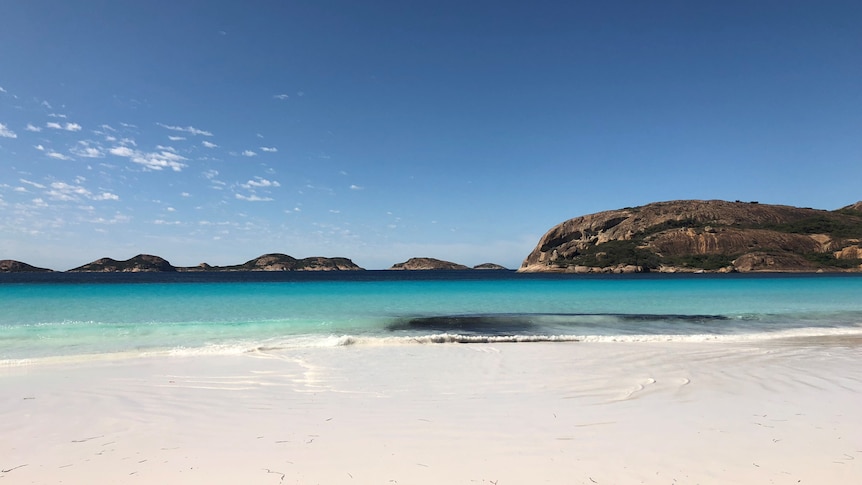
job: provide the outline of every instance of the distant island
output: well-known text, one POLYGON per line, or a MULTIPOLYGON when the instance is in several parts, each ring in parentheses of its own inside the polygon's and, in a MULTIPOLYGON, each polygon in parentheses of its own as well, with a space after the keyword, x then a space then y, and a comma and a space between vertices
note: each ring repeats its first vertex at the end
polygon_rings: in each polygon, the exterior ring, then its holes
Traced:
POLYGON ((312 257, 301 259, 297 259, 285 254, 277 253, 263 255, 239 265, 225 266, 212 266, 206 263, 191 267, 175 267, 166 260, 158 256, 141 254, 124 261, 119 261, 108 258, 103 258, 70 270, 69 272, 220 272, 231 271, 354 271, 363 269, 346 258, 339 258, 312 257))
MULTIPOLYGON (((225 266, 215 266, 204 263, 189 267, 175 266, 160 256, 141 254, 126 260, 117 260, 110 258, 102 258, 66 271, 76 273, 89 272, 211 272, 264 271, 365 271, 350 259, 342 257, 311 257, 299 259, 280 253, 270 253, 258 257, 241 264, 225 266)), ((484 263, 471 268, 459 264, 432 258, 412 258, 406 262, 396 264, 390 270, 507 270, 503 266, 492 263, 484 263)), ((34 267, 28 264, 12 260, 1 260, 0 265, 0 272, 50 272, 54 270, 34 267)))
MULTIPOLYGON (((862 272, 862 201, 834 211, 737 201, 705 200, 678 200, 589 214, 564 221, 549 230, 522 263, 517 272, 595 273, 698 272, 862 272)), ((237 265, 214 266, 204 263, 190 267, 175 267, 159 256, 140 254, 123 262, 106 257, 67 271, 72 272, 208 272, 231 271, 358 271, 364 270, 349 259, 342 257, 313 257, 298 259, 282 253, 270 253, 237 265)), ((473 267, 429 257, 415 257, 392 266, 389 270, 506 270, 502 265, 484 263, 473 267)), ((53 271, 13 260, 0 260, 0 272, 47 272, 53 271)))
POLYGON ((36 267, 19 261, 11 260, 0 260, 0 273, 19 272, 51 272, 54 270, 36 267))
POLYGON ((492 263, 484 263, 473 267, 473 268, 460 264, 428 257, 414 257, 404 262, 393 265, 389 270, 469 270, 473 269, 478 270, 506 270, 506 268, 500 265, 492 263))
POLYGON ((682 200, 648 204, 644 206, 602 212, 570 219, 550 229, 524 261, 518 272, 625 273, 658 271, 663 272, 833 272, 862 270, 862 202, 832 211, 745 202, 682 200))

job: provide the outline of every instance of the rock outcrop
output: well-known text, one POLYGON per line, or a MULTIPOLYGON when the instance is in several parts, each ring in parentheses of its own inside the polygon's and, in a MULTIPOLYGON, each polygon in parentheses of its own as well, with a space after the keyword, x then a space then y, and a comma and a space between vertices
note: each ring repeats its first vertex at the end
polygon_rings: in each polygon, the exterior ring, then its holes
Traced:
POLYGON ((142 254, 138 255, 125 261, 120 261, 109 258, 102 258, 92 262, 67 271, 71 272, 173 272, 178 270, 166 260, 157 256, 142 254))
POLYGON ((464 265, 432 258, 420 257, 415 258, 411 258, 407 261, 393 265, 389 270, 466 270, 471 269, 464 265))
POLYGON ((547 232, 524 261, 519 271, 592 272, 691 271, 843 271, 862 269, 862 258, 857 250, 862 236, 862 202, 834 211, 747 202, 707 201, 691 200, 654 203, 645 206, 602 212, 571 219, 556 226, 547 232))
POLYGON ((11 260, 0 260, 0 273, 27 272, 51 272, 54 270, 36 267, 19 261, 11 260))

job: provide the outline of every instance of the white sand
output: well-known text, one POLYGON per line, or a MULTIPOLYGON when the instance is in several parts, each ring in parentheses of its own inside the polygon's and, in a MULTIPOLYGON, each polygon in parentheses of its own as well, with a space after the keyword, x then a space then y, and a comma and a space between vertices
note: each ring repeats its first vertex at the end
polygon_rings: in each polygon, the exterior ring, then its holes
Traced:
POLYGON ((862 346, 857 342, 822 342, 806 345, 773 342, 767 346, 707 342, 703 343, 605 343, 365 346, 293 350, 237 356, 157 357, 70 364, 46 364, 0 369, 0 484, 62 483, 351 484, 673 484, 862 483, 862 346))

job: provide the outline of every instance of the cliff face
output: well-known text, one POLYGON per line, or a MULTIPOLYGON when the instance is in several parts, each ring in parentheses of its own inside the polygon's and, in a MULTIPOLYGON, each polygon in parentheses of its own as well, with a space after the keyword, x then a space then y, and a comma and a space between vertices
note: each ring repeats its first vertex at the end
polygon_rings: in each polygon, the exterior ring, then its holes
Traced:
POLYGON ((554 227, 545 234, 518 271, 612 272, 721 270, 726 271, 778 271, 859 270, 862 263, 856 250, 862 237, 862 202, 833 212, 807 208, 740 202, 690 200, 654 203, 645 206, 597 213, 568 220, 554 227))
POLYGON ((464 265, 432 258, 419 257, 417 258, 411 258, 407 261, 393 265, 390 269, 393 270, 466 270, 471 268, 464 265))
POLYGON ((50 272, 53 270, 49 269, 36 267, 19 261, 11 260, 0 260, 0 273, 25 272, 50 272))

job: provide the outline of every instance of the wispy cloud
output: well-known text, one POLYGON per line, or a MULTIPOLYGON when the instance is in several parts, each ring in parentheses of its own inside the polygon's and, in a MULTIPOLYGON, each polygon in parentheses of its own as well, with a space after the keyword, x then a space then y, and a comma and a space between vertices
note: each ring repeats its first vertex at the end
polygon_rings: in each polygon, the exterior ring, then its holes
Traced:
POLYGON ((252 157, 257 156, 257 153, 253 151, 249 150, 246 150, 242 152, 242 156, 247 157, 252 157))
POLYGON ((363 190, 364 188, 364 187, 357 185, 353 184, 355 185, 350 185, 350 190, 363 190))
POLYGON ((244 184, 240 184, 240 186, 247 189, 258 188, 280 187, 280 183, 277 181, 265 179, 261 177, 255 177, 255 180, 250 180, 244 184))
POLYGON ((7 93, 7 90, 5 89, 1 86, 0 87, 0 93, 7 93))
POLYGON ((91 146, 90 142, 84 141, 79 141, 77 145, 70 150, 71 153, 77 156, 84 158, 101 158, 105 156, 104 152, 99 148, 91 146))
POLYGON ((158 171, 168 168, 176 172, 180 171, 188 165, 181 162, 188 159, 170 151, 152 152, 145 152, 124 146, 118 146, 110 149, 109 152, 113 155, 128 158, 131 162, 142 165, 145 169, 158 171))
POLYGON ((168 137, 169 140, 174 141, 179 141, 186 140, 187 138, 182 136, 178 136, 170 135, 168 137))
POLYGON ((47 122, 46 125, 47 128, 63 130, 72 132, 76 132, 81 130, 82 128, 80 124, 69 122, 63 124, 55 122, 47 122))
POLYGON ((32 125, 29 122, 25 128, 26 131, 35 132, 41 132, 42 130, 42 128, 37 126, 32 125))
POLYGON ((275 199, 268 197, 261 197, 255 194, 247 196, 240 194, 235 194, 235 197, 240 200, 248 201, 253 202, 260 202, 271 201, 275 199))
POLYGON ((99 201, 114 200, 120 200, 118 195, 105 191, 98 193, 94 193, 80 185, 73 185, 62 182, 55 182, 50 185, 50 189, 45 193, 52 199, 62 201, 77 201, 84 199, 99 201))
POLYGON ((272 153, 276 152, 279 150, 275 147, 260 147, 260 150, 264 151, 262 152, 267 152, 272 153))
POLYGON ((39 189, 45 189, 46 187, 47 186, 25 179, 21 178, 23 179, 18 179, 21 183, 29 185, 39 189))
POLYGON ((72 158, 58 152, 50 150, 45 150, 46 156, 59 160, 72 160, 72 158))
POLYGON ((286 100, 289 99, 290 96, 287 94, 278 94, 273 96, 274 99, 282 100, 286 100))
POLYGON ((51 113, 47 115, 53 118, 60 118, 64 119, 68 118, 68 116, 64 114, 52 113, 51 113))
POLYGON ((201 145, 207 148, 214 148, 218 147, 218 145, 214 143, 205 140, 201 142, 201 145))
POLYGON ((169 130, 188 133, 193 135, 212 136, 214 135, 211 132, 203 130, 198 129, 192 126, 182 127, 180 126, 168 125, 161 123, 156 123, 157 125, 169 130))
POLYGON ((11 138, 17 138, 17 134, 8 128, 5 124, 1 123, 0 124, 0 137, 11 138))

